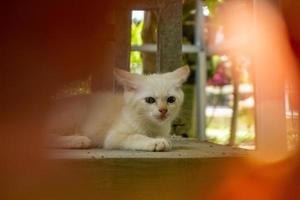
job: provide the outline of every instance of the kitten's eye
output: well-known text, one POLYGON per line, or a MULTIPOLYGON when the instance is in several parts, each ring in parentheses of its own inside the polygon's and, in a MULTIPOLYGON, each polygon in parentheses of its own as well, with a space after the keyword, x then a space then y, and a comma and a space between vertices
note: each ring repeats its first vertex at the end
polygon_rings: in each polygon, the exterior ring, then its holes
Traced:
POLYGON ((173 96, 171 96, 167 98, 167 102, 170 103, 174 103, 176 100, 177 99, 173 96))
POLYGON ((147 103, 151 104, 155 103, 156 100, 152 97, 146 97, 145 100, 147 103))

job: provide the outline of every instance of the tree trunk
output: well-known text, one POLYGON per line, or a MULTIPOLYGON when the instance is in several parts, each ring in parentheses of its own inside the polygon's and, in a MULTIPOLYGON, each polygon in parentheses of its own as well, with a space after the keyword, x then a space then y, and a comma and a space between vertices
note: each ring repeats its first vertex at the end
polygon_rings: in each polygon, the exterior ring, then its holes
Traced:
POLYGON ((232 73, 233 91, 233 101, 231 122, 230 128, 230 132, 229 145, 233 146, 234 144, 235 146, 236 135, 237 129, 238 111, 240 95, 239 92, 239 86, 240 78, 238 62, 237 62, 234 57, 232 60, 233 63, 232 68, 232 73))

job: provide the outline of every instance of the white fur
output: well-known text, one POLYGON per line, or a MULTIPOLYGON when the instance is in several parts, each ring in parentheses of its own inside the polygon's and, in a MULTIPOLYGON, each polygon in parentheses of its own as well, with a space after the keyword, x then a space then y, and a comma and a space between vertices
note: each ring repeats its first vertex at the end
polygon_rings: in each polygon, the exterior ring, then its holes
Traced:
POLYGON ((77 103, 67 103, 72 116, 60 119, 59 114, 61 111, 54 112, 54 117, 51 118, 52 126, 57 128, 57 120, 61 123, 62 130, 69 130, 75 127, 76 132, 72 135, 81 135, 82 143, 79 139, 59 140, 62 141, 72 141, 66 145, 58 144, 59 147, 78 148, 84 148, 96 146, 100 146, 107 149, 124 149, 154 151, 165 151, 171 148, 170 142, 168 140, 172 122, 178 114, 184 98, 184 94, 180 88, 183 82, 187 79, 189 72, 188 67, 183 67, 171 73, 159 74, 155 74, 146 76, 138 75, 133 75, 122 70, 117 70, 115 73, 116 79, 125 87, 124 95, 104 93, 77 98, 77 103), (156 102, 152 104, 146 103, 145 97, 154 97, 156 102), (168 110, 165 116, 162 118, 158 108, 164 108, 168 110), (174 96, 177 100, 173 103, 167 103, 167 97, 174 96), (72 147, 72 142, 77 144, 72 147), (90 139, 89 146, 87 140, 90 139), (73 111, 78 109, 78 112, 73 111))

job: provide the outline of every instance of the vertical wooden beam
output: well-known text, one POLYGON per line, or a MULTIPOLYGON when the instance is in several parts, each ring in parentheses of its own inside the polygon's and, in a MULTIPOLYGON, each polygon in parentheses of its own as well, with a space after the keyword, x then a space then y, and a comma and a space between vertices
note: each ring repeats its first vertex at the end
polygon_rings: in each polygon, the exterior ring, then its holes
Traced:
MULTIPOLYGON (((90 71, 91 79, 91 88, 92 92, 104 90, 111 91, 113 88, 113 80, 112 71, 115 66, 116 42, 115 44, 116 36, 116 23, 114 19, 114 15, 115 11, 112 7, 103 18, 104 23, 100 24, 98 23, 95 30, 97 30, 101 27, 105 27, 105 37, 101 37, 101 33, 94 37, 90 37, 90 44, 94 44, 94 51, 92 54, 96 61, 91 67, 91 73, 90 71)), ((99 19, 90 19, 97 22, 99 19)), ((90 67, 90 63, 89 65, 88 62, 86 67, 90 67)), ((91 55, 91 52, 87 53, 91 55)))
MULTIPOLYGON (((128 7, 123 5, 121 6, 120 6, 115 14, 116 16, 116 24, 117 22, 116 29, 117 38, 116 45, 116 54, 115 65, 114 67, 123 69, 129 71, 130 71, 130 59, 131 39, 131 9, 128 7)), ((113 88, 114 92, 122 90, 122 88, 118 85, 116 83, 115 79, 113 79, 113 88)))
POLYGON ((105 31, 111 34, 113 39, 109 40, 108 39, 98 48, 102 48, 100 52, 99 58, 101 58, 101 66, 96 66, 92 74, 92 91, 105 90, 119 90, 120 88, 116 86, 115 81, 113 77, 113 68, 115 67, 124 69, 129 71, 130 57, 130 49, 131 27, 131 11, 128 5, 123 2, 119 2, 113 9, 111 9, 107 17, 107 26, 101 28, 109 30, 105 31), (114 28, 107 29, 111 27, 114 28))
POLYGON ((121 68, 127 70, 129 70, 130 64, 130 48, 131 42, 130 44, 131 38, 131 10, 124 6, 118 9, 116 14, 117 30, 116 29, 117 37, 117 48, 116 61, 116 65, 115 67, 121 68))
POLYGON ((157 72, 166 72, 171 71, 181 66, 182 58, 182 25, 182 0, 163 0, 159 2, 158 13, 158 40, 157 63, 157 72))

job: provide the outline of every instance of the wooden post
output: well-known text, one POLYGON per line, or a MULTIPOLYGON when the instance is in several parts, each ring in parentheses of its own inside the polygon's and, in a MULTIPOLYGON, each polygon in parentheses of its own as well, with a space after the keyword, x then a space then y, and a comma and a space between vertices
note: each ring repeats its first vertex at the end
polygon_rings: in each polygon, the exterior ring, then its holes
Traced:
POLYGON ((173 70, 181 66, 182 58, 182 45, 181 41, 182 37, 182 18, 181 20, 182 12, 182 4, 181 0, 164 0, 160 2, 158 9, 158 48, 157 57, 156 61, 157 61, 156 67, 158 72, 168 72, 173 70))
POLYGON ((130 60, 130 49, 131 45, 130 41, 131 37, 131 11, 129 8, 125 7, 121 7, 117 12, 116 14, 117 18, 117 32, 116 30, 117 36, 117 50, 116 61, 116 65, 115 67, 121 68, 127 70, 129 70, 130 60))
MULTIPOLYGON (((126 6, 122 4, 118 9, 115 14, 116 16, 116 24, 117 22, 116 29, 117 38, 116 45, 116 54, 115 65, 114 67, 123 69, 129 71, 130 71, 130 58, 131 38, 131 10, 126 6)), ((114 78, 113 81, 113 88, 114 92, 117 91, 121 91, 122 87, 116 84, 116 82, 114 78)))

